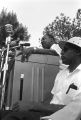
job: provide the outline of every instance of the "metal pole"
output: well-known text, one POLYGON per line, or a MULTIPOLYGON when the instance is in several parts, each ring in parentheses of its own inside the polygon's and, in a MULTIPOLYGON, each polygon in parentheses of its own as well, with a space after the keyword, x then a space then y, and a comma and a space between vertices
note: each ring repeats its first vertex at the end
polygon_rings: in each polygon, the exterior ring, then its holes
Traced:
POLYGON ((6 37, 7 50, 6 57, 3 69, 3 76, 2 87, 1 100, 1 109, 3 109, 4 105, 3 107, 4 103, 5 92, 6 80, 6 75, 8 68, 8 61, 9 49, 11 40, 12 26, 13 25, 8 24, 6 25, 5 26, 6 32, 8 33, 8 37, 6 37))
MULTIPOLYGON (((6 58, 3 69, 4 72, 3 75, 2 88, 1 103, 1 108, 3 108, 4 99, 5 91, 5 86, 6 82, 5 84, 6 80, 6 73, 8 69, 8 59, 9 47, 9 43, 8 41, 7 47, 7 51, 6 58)), ((8 39, 12 39, 10 37, 10 35, 8 39)))

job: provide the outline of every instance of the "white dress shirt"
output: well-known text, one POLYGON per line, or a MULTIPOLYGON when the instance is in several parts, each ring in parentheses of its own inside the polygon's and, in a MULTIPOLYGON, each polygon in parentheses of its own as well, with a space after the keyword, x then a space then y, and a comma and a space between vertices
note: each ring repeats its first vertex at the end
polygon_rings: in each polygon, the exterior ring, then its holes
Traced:
POLYGON ((54 85, 54 86, 51 92, 53 95, 53 97, 50 103, 51 104, 59 104, 66 105, 73 101, 73 100, 77 99, 78 96, 81 92, 81 63, 73 72, 69 72, 68 68, 61 70, 58 74, 55 80, 54 85), (70 88, 67 94, 67 91, 69 87, 72 83, 78 88, 76 89, 70 88))
POLYGON ((67 67, 67 65, 63 64, 61 58, 61 53, 62 49, 60 48, 59 44, 53 44, 50 49, 53 50, 55 50, 59 56, 59 70, 61 70, 67 67))
POLYGON ((53 44, 50 49, 53 50, 55 50, 60 57, 61 55, 61 50, 62 50, 59 46, 58 44, 53 44))

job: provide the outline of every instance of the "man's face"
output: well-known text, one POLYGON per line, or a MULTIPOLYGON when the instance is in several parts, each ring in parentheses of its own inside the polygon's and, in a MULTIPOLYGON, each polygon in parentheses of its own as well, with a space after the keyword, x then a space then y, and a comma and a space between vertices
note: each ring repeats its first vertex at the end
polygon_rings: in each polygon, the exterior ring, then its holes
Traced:
POLYGON ((69 65, 74 61, 77 56, 77 54, 75 50, 73 50, 75 49, 68 45, 65 45, 61 53, 61 58, 63 63, 67 65, 69 65))

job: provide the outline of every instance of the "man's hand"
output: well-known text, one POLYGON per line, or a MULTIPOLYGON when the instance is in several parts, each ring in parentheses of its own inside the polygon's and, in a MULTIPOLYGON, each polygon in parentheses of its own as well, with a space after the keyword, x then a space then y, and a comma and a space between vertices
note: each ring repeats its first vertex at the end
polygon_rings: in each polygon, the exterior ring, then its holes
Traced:
POLYGON ((14 103, 12 107, 12 111, 17 111, 15 112, 20 111, 26 111, 33 108, 34 104, 33 106, 33 103, 26 103, 18 101, 19 102, 14 103))

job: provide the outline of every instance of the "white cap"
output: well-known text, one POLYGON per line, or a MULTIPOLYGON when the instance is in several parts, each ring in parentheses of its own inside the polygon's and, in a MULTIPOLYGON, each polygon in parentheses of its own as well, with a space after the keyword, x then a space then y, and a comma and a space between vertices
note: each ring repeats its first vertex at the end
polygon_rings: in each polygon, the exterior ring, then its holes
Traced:
POLYGON ((66 42, 79 46, 80 48, 81 46, 81 37, 74 37, 70 39, 66 42))
POLYGON ((71 38, 67 41, 61 41, 60 40, 59 45, 62 49, 63 47, 66 43, 70 43, 75 45, 79 47, 81 47, 81 37, 73 37, 71 38))

